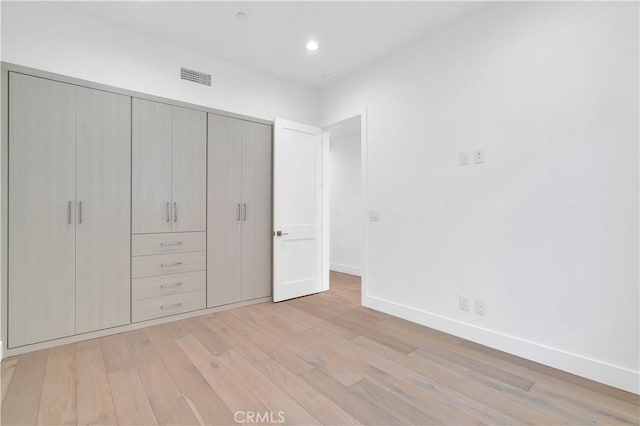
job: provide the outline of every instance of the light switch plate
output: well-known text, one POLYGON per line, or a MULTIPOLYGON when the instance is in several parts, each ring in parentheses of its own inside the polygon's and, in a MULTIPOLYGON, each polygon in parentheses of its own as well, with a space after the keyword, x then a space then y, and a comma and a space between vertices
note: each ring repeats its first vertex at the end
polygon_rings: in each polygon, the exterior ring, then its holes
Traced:
POLYGON ((377 210, 370 210, 369 213, 369 220, 373 222, 377 222, 379 219, 379 211, 377 210))
POLYGON ((485 153, 483 149, 475 149, 473 153, 474 163, 479 164, 484 163, 485 161, 485 153))

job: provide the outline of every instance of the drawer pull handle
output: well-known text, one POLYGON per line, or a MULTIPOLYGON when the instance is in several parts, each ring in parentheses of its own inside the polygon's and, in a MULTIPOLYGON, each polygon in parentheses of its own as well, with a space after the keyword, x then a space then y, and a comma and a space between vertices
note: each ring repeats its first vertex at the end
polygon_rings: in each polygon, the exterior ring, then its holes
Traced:
POLYGON ((175 246, 184 244, 180 241, 175 241, 177 242, 161 242, 160 245, 163 246, 175 246))
POLYGON ((173 262, 175 263, 171 263, 167 264, 161 263, 160 267, 166 267, 179 266, 183 264, 183 262, 173 262))
POLYGON ((182 286, 184 284, 181 282, 176 282, 178 283, 162 284, 161 283, 160 288, 169 288, 182 286))
POLYGON ((183 304, 181 303, 174 303, 176 304, 162 305, 161 304, 160 309, 164 310, 167 309, 176 308, 181 306, 183 304))

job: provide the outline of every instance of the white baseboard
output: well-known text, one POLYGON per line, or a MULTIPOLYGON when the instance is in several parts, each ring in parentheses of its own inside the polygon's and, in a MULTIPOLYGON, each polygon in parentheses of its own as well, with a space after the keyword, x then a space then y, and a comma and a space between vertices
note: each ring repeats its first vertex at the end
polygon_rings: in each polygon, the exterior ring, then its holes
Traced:
POLYGON ((357 276, 361 276, 361 268, 359 267, 341 264, 335 263, 330 263, 330 270, 333 271, 348 274, 357 276))
POLYGON ((404 305, 371 296, 364 296, 363 301, 364 306, 417 323, 490 347, 583 377, 637 394, 640 394, 640 372, 589 358, 492 330, 465 323, 446 317, 404 305))
POLYGON ((0 341, 0 360, 4 359, 3 358, 3 343, 4 342, 0 341))

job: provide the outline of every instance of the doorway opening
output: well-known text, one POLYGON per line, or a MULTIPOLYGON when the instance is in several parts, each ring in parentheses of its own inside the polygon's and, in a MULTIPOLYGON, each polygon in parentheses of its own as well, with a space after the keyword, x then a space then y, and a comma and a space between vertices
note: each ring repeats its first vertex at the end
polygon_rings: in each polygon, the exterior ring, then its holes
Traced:
POLYGON ((365 196, 362 161, 363 157, 363 115, 361 114, 324 128, 324 135, 329 141, 328 167, 329 177, 328 181, 329 187, 329 230, 328 234, 329 256, 329 267, 331 280, 337 280, 357 284, 361 283, 363 274, 365 214, 364 201, 365 196))

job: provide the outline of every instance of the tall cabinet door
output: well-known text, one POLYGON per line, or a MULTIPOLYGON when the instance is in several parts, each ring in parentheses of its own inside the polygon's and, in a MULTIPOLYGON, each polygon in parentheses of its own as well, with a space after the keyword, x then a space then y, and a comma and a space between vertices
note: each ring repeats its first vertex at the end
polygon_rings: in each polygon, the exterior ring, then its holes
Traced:
POLYGON ((241 197, 242 121, 224 116, 209 114, 208 119, 208 177, 207 242, 207 307, 218 306, 240 301, 242 297, 241 288, 241 197))
POLYGON ((78 87, 76 192, 77 196, 76 233, 76 332, 81 333, 130 323, 130 208, 131 192, 130 188, 131 152, 131 98, 111 93, 78 87))
POLYGON ((134 98, 132 104, 132 233, 149 233, 170 232, 172 223, 171 206, 172 109, 170 105, 134 98))
POLYGON ((242 192, 243 204, 246 208, 246 215, 243 211, 242 250, 242 300, 248 300, 270 296, 271 292, 272 272, 272 259, 271 255, 272 237, 272 127, 256 123, 244 121, 243 125, 242 176, 242 192))
POLYGON ((10 230, 8 244, 8 347, 14 347, 71 335, 75 333, 75 225, 74 220, 75 186, 75 123, 76 103, 75 86, 10 72, 9 79, 9 204, 8 218, 10 230))
POLYGON ((207 143, 207 116, 205 112, 173 106, 172 175, 172 197, 173 201, 172 232, 205 231, 206 225, 207 143))

